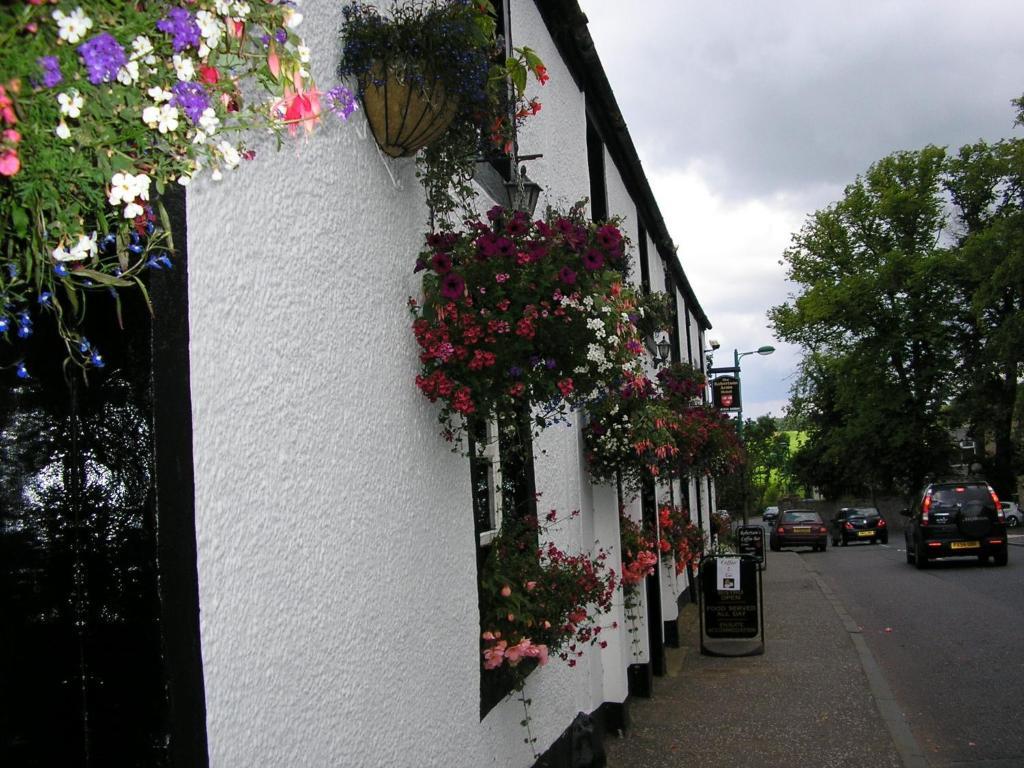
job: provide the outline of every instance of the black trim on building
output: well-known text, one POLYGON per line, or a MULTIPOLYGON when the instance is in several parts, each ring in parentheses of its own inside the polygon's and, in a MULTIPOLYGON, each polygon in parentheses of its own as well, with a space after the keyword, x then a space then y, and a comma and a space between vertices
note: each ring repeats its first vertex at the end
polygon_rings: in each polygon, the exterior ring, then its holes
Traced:
MULTIPOLYGON (((645 578, 645 586, 647 601, 646 609, 650 660, 652 675, 661 676, 665 675, 665 664, 664 643, 662 635, 661 578, 660 566, 654 573, 645 578)), ((643 524, 649 531, 655 528, 657 517, 657 503, 654 479, 644 476, 641 487, 641 507, 643 524)))
POLYGON ((644 295, 651 293, 649 255, 647 231, 642 223, 638 223, 638 249, 640 268, 640 278, 642 291, 644 295))
POLYGON ((604 145, 591 117, 588 108, 586 120, 586 142, 589 177, 591 212, 593 221, 604 221, 608 219, 607 181, 605 164, 604 145))
POLYGON ((651 698, 653 695, 653 674, 651 662, 643 662, 631 664, 627 667, 627 684, 629 695, 639 698, 651 698))
POLYGON ((192 441, 189 341, 186 196, 183 188, 172 185, 164 196, 164 204, 169 216, 175 248, 175 269, 150 272, 150 292, 156 309, 152 324, 152 350, 154 413, 154 456, 158 517, 157 539, 160 579, 160 592, 171 716, 170 720, 172 765, 202 768, 208 765, 205 699, 200 633, 192 441))

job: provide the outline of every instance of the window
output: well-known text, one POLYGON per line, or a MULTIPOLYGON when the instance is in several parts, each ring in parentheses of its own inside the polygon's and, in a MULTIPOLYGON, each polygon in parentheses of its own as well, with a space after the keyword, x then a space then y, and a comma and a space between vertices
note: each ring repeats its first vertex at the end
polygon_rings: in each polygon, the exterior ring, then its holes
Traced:
POLYGON ((493 540, 501 526, 501 503, 502 497, 499 446, 497 436, 497 423, 492 420, 484 421, 480 420, 473 428, 470 439, 470 454, 471 480, 475 530, 478 547, 487 547, 493 540))

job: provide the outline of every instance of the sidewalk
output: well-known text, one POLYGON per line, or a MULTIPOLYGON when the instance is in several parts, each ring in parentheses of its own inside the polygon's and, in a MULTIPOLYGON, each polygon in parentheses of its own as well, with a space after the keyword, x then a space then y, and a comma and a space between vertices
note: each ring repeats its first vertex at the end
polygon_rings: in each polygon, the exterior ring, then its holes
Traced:
POLYGON ((914 743, 871 656, 843 609, 795 552, 771 552, 764 576, 766 654, 742 658, 707 657, 699 653, 698 606, 687 604, 680 619, 680 649, 667 649, 667 676, 655 679, 653 699, 630 699, 630 728, 624 737, 605 740, 609 768, 897 768, 924 765, 914 754, 914 743))

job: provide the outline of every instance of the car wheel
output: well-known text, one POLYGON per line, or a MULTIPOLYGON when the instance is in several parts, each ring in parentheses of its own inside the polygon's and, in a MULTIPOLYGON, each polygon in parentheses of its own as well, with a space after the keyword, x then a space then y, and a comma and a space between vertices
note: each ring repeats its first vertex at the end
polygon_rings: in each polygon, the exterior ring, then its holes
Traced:
POLYGON ((915 566, 919 569, 924 569, 928 567, 927 555, 925 553, 924 548, 922 543, 918 542, 915 544, 914 561, 915 566))
POLYGON ((844 535, 841 539, 841 543, 844 548, 848 545, 848 541, 846 537, 844 535))
POLYGON ((888 537, 884 537, 886 538, 881 539, 881 543, 887 545, 888 545, 888 537))
POLYGON ((1013 528, 1017 527, 1020 523, 1019 518, 1015 516, 1006 516, 1006 526, 1013 528))
POLYGON ((1008 563, 1008 548, 1004 548, 993 556, 995 566, 1006 566, 1008 563))
POLYGON ((906 550, 906 560, 908 564, 914 564, 915 558, 909 546, 906 550))

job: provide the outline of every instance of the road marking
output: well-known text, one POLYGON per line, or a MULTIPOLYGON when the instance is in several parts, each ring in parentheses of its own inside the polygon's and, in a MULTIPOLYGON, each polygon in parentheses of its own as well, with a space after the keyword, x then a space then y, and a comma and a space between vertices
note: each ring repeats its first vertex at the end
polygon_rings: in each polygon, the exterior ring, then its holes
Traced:
POLYGON ((867 645, 861 630, 837 597, 828 586, 819 573, 813 570, 802 560, 815 580, 823 594, 830 603, 846 629, 857 652, 881 717, 906 768, 928 768, 928 763, 923 752, 917 743, 889 686, 881 669, 867 645))

